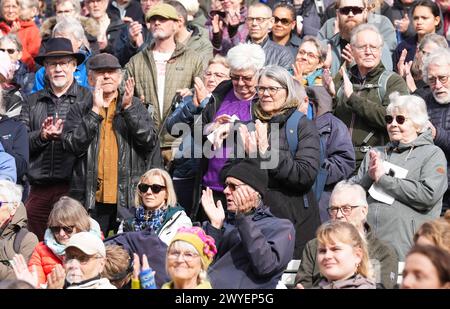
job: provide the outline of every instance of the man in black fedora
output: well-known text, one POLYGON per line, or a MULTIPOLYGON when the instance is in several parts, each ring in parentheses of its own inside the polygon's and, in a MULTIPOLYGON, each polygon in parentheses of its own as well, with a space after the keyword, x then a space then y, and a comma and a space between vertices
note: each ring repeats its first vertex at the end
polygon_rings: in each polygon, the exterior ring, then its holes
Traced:
POLYGON ((93 98, 75 106, 67 117, 68 126, 64 128, 64 144, 78 158, 74 171, 74 175, 71 186, 70 195, 83 202, 93 218, 98 221, 105 236, 112 230, 117 233, 120 219, 124 219, 130 215, 127 209, 135 206, 134 199, 137 185, 141 176, 149 166, 151 153, 156 144, 156 131, 153 121, 143 104, 134 95, 134 79, 130 78, 125 83, 124 91, 119 87, 123 77, 120 64, 117 58, 111 54, 101 53, 90 58, 88 62, 88 80, 93 89, 93 98))
MULTIPOLYGON (((68 192, 75 157, 70 153, 64 150, 61 138, 63 127, 67 125, 66 116, 70 108, 83 102, 91 100, 91 95, 89 90, 78 85, 74 80, 73 75, 77 65, 84 61, 85 56, 80 53, 74 53, 71 41, 64 38, 51 38, 45 46, 45 52, 35 58, 37 63, 44 66, 47 82, 43 89, 33 94, 26 99, 27 103, 23 105, 20 118, 27 126, 29 135, 30 165, 27 175, 31 185, 30 194, 26 202, 29 229, 37 235, 41 242, 44 238, 44 234, 46 229, 48 217, 53 205, 60 197, 68 192)), ((58 233, 66 233, 61 229, 58 233)))

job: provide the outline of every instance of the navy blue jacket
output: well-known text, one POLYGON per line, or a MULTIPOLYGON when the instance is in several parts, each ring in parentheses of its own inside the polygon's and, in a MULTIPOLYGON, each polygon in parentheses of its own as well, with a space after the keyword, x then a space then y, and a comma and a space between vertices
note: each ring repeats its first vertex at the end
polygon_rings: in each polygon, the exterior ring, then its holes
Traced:
POLYGON ((212 265, 208 268, 208 275, 214 289, 271 289, 275 288, 285 268, 293 256, 295 239, 295 230, 290 220, 275 218, 269 210, 259 206, 253 214, 248 215, 238 214, 233 221, 229 220, 224 224, 223 228, 219 230, 215 228, 208 222, 204 224, 205 232, 215 239, 218 250, 212 265))

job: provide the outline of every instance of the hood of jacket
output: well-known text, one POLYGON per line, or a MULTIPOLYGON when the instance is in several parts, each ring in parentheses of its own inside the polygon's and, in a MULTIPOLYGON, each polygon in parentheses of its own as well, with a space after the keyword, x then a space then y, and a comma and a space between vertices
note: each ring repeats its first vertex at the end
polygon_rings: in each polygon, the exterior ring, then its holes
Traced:
POLYGON ((432 145, 434 144, 432 136, 432 132, 431 129, 427 129, 426 131, 418 135, 418 137, 411 142, 406 144, 397 142, 389 142, 387 146, 389 150, 396 148, 396 151, 400 153, 406 151, 408 151, 412 148, 421 147, 419 146, 428 145, 432 145))

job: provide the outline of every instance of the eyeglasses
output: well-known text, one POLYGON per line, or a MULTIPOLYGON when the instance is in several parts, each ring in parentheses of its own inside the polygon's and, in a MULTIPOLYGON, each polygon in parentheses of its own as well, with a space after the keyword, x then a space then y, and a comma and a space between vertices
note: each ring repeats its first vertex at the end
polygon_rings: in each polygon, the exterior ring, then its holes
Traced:
POLYGON ((0 48, 0 51, 3 52, 7 52, 9 54, 13 54, 18 50, 14 49, 8 49, 10 48, 4 49, 0 48))
POLYGON ((230 79, 233 81, 240 81, 242 79, 244 83, 249 83, 253 81, 254 77, 254 75, 248 76, 243 76, 230 74, 230 79))
POLYGON ((291 22, 292 24, 292 20, 286 19, 288 18, 281 18, 274 16, 274 23, 276 24, 280 22, 281 22, 282 25, 286 26, 290 24, 291 22))
POLYGON ((246 20, 247 23, 251 24, 255 21, 258 25, 271 18, 272 17, 247 17, 246 20))
POLYGON ((353 208, 360 207, 360 205, 345 205, 340 207, 332 206, 328 208, 327 209, 328 212, 330 216, 336 216, 339 210, 341 211, 344 216, 349 216, 352 212, 353 208))
POLYGON ((170 251, 168 253, 168 259, 173 260, 178 260, 178 258, 182 257, 184 261, 189 262, 193 261, 195 258, 199 257, 199 254, 198 254, 191 252, 170 251))
POLYGON ((139 191, 142 193, 147 193, 149 188, 150 188, 152 193, 157 194, 162 191, 162 190, 166 188, 165 186, 157 184, 153 184, 151 185, 143 183, 140 183, 138 186, 139 191))
POLYGON ((435 85, 438 79, 440 83, 443 84, 447 83, 448 81, 449 76, 447 75, 440 75, 442 76, 438 76, 434 77, 435 76, 428 77, 428 82, 433 85, 435 85))
POLYGON ((49 227, 52 233, 55 234, 59 233, 61 229, 67 234, 72 234, 75 227, 76 226, 51 226, 53 227, 49 227))
POLYGON ((74 10, 75 9, 71 9, 67 10, 62 10, 56 11, 56 15, 63 15, 72 13, 74 10))
POLYGON ((380 50, 380 46, 372 46, 368 45, 362 46, 351 45, 359 52, 363 52, 367 50, 369 50, 370 53, 374 53, 380 50))
POLYGON ((228 78, 228 75, 221 73, 217 72, 213 72, 207 71, 204 74, 204 76, 209 78, 213 77, 217 79, 224 79, 228 78))
POLYGON ((225 186, 229 188, 231 191, 235 191, 238 187, 245 185, 246 184, 237 184, 229 183, 225 183, 225 186))
POLYGON ((68 263, 68 261, 73 260, 77 260, 80 264, 84 265, 88 263, 91 259, 100 259, 103 257, 99 256, 92 256, 84 254, 78 254, 80 255, 68 253, 66 250, 65 259, 65 263, 68 263))
POLYGON ((62 60, 58 62, 50 62, 46 61, 45 64, 49 69, 54 69, 59 65, 62 69, 66 69, 68 68, 70 63, 72 63, 73 60, 72 59, 68 59, 66 60, 62 60))
POLYGON ((308 58, 313 59, 317 59, 320 57, 315 54, 314 53, 305 51, 305 50, 300 49, 299 48, 298 53, 301 56, 305 56, 305 54, 308 58))
POLYGON ((277 92, 282 89, 287 89, 284 87, 277 87, 273 86, 267 87, 261 86, 257 86, 256 89, 258 93, 259 96, 263 96, 266 91, 268 91, 269 95, 272 96, 276 95, 277 92))
MULTIPOLYGON (((396 115, 398 116, 395 116, 396 123, 402 125, 408 118, 404 117, 406 116, 400 115, 396 115)), ((385 115, 385 120, 387 124, 392 124, 394 117, 390 115, 385 115)))
POLYGON ((345 7, 339 8, 339 13, 344 15, 348 15, 351 11, 353 15, 357 15, 362 13, 364 10, 364 8, 355 6, 347 6, 345 7))

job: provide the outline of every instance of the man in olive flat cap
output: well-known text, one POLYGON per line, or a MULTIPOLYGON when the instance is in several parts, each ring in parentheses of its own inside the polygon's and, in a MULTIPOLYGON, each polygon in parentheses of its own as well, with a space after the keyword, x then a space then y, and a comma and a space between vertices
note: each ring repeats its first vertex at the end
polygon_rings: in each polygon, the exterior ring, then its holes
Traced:
POLYGON ((185 45, 175 41, 175 36, 177 29, 178 15, 174 7, 165 3, 154 5, 147 13, 145 18, 154 39, 151 44, 133 57, 126 66, 127 75, 132 77, 136 80, 135 93, 137 97, 139 97, 151 113, 152 117, 158 128, 164 129, 161 139, 161 149, 166 163, 171 160, 171 148, 175 139, 165 132, 163 124, 165 120, 172 111, 172 103, 178 89, 193 88, 194 82, 194 78, 201 75, 203 70, 203 63, 199 56, 190 51, 186 50, 185 45))
POLYGON ((129 215, 127 209, 134 206, 134 197, 137 183, 141 175, 146 171, 150 154, 156 144, 156 130, 148 112, 138 99, 134 97, 134 82, 133 78, 126 79, 124 92, 119 87, 123 78, 120 64, 117 58, 111 54, 101 53, 90 58, 88 65, 89 72, 88 76, 89 82, 94 89, 93 99, 73 107, 67 118, 73 124, 64 131, 64 140, 67 148, 76 155, 77 159, 70 191, 71 196, 81 201, 90 212, 91 216, 98 221, 105 236, 112 230, 116 232, 121 220, 129 215))

